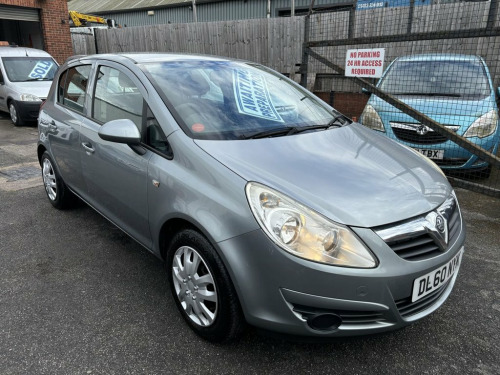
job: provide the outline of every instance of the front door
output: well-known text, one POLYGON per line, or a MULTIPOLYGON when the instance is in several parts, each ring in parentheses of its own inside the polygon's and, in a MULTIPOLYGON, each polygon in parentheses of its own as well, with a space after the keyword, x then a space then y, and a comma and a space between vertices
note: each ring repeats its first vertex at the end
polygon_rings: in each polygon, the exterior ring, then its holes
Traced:
POLYGON ((0 60, 0 110, 4 111, 8 111, 7 104, 7 91, 5 81, 5 74, 3 70, 3 65, 1 57, 0 60))
POLYGON ((147 173, 148 163, 152 153, 144 148, 141 153, 125 144, 109 142, 99 138, 98 131, 104 123, 118 119, 131 119, 141 131, 146 91, 134 75, 124 68, 112 63, 97 66, 97 75, 94 81, 95 89, 90 110, 89 116, 82 121, 81 132, 81 157, 83 173, 87 188, 87 199, 89 203, 145 246, 151 248, 151 238, 148 219, 147 190, 148 177, 147 173))

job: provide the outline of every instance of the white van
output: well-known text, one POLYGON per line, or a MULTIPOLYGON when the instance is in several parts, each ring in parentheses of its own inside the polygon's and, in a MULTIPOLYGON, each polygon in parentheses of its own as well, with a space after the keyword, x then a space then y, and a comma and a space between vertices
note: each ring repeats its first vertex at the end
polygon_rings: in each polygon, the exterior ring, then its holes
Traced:
POLYGON ((51 55, 44 51, 35 49, 15 46, 0 47, 0 111, 8 112, 14 125, 19 126, 27 122, 33 122, 37 120, 40 106, 47 97, 54 75, 58 67, 58 65, 51 55))

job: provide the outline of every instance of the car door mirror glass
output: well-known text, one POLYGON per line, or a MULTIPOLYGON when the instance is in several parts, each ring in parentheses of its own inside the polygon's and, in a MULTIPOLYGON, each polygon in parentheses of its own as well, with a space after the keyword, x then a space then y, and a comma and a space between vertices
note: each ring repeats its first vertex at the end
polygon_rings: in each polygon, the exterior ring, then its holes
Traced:
POLYGON ((141 136, 139 131, 137 127, 134 122, 129 119, 116 119, 118 120, 113 120, 106 123, 100 128, 98 133, 100 138, 107 141, 118 143, 123 143, 131 145, 136 145, 140 144, 141 136))
POLYGON ((497 93, 500 98, 500 87, 497 87, 497 93))

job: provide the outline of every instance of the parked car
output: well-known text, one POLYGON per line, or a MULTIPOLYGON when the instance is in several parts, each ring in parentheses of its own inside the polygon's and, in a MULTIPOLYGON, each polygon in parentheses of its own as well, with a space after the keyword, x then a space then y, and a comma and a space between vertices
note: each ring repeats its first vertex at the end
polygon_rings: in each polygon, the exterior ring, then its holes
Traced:
MULTIPOLYGON (((498 122, 497 92, 494 88, 487 65, 480 56, 444 54, 429 54, 399 57, 390 64, 377 84, 379 88, 394 95, 400 100, 490 152, 496 155, 500 137, 500 129, 498 122)), ((489 176, 491 169, 490 165, 435 131, 419 123, 414 119, 373 94, 366 105, 359 122, 370 128, 381 132, 429 157, 444 170, 466 172, 470 175, 489 176)))
POLYGON ((425 157, 350 120, 286 77, 255 63, 195 55, 159 54, 124 54, 81 57, 68 60, 56 74, 50 93, 40 112, 38 154, 49 202, 58 209, 69 206, 76 195, 165 262, 167 275, 175 303, 188 324, 198 335, 218 343, 238 336, 246 322, 263 329, 301 336, 329 337, 365 334, 397 329, 426 316, 443 304, 454 286, 464 249, 465 231, 457 199, 441 170, 425 157))
POLYGON ((29 48, 14 46, 0 46, 0 110, 9 113, 12 121, 16 126, 22 125, 26 122, 36 122, 41 104, 46 98, 50 88, 53 78, 58 66, 55 60, 45 51, 29 48))

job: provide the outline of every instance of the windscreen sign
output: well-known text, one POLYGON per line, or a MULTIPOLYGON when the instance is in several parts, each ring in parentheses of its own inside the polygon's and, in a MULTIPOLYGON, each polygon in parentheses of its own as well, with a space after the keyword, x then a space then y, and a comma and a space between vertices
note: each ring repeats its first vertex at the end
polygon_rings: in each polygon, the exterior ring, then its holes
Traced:
POLYGON ((235 99, 239 113, 268 120, 280 122, 284 122, 280 115, 278 113, 271 100, 267 86, 264 77, 258 73, 250 70, 240 69, 235 69, 233 72, 233 83, 235 99))
POLYGON ((42 61, 38 61, 32 70, 29 75, 29 78, 37 79, 41 79, 45 78, 51 69, 53 67, 54 63, 48 60, 40 60, 42 61))

